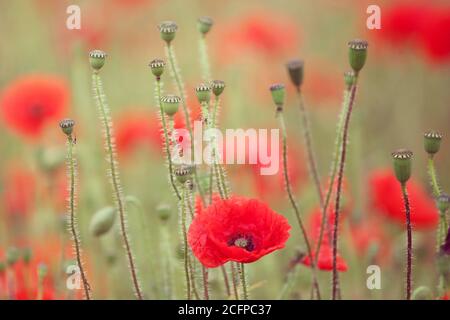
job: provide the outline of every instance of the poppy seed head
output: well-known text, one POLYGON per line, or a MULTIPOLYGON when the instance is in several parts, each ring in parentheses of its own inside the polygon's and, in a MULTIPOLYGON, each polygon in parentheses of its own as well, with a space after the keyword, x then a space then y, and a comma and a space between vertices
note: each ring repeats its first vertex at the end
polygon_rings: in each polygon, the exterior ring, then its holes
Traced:
POLYGON ((221 80, 213 80, 211 84, 211 87, 213 92, 215 96, 219 96, 223 91, 225 87, 225 82, 221 80))
POLYGON ((92 68, 96 71, 100 70, 103 66, 105 62, 107 55, 104 51, 96 49, 91 51, 90 50, 89 57, 90 63, 92 68))
POLYGON ((294 86, 299 87, 301 86, 303 82, 304 66, 304 61, 299 59, 294 59, 289 61, 286 65, 291 81, 294 85, 294 86))
POLYGON ((160 32, 161 38, 169 44, 175 37, 176 32, 178 28, 177 24, 173 21, 162 21, 158 26, 158 28, 160 32))
POLYGON ((207 16, 203 16, 198 19, 198 30, 204 35, 206 35, 210 30, 214 23, 213 19, 212 18, 207 16))
POLYGON ((72 134, 74 125, 75 125, 75 121, 71 119, 64 119, 60 121, 59 125, 65 135, 69 136, 72 134))
POLYGON ((150 67, 152 72, 155 77, 159 78, 162 74, 164 71, 165 63, 163 60, 159 59, 153 59, 149 64, 150 67))

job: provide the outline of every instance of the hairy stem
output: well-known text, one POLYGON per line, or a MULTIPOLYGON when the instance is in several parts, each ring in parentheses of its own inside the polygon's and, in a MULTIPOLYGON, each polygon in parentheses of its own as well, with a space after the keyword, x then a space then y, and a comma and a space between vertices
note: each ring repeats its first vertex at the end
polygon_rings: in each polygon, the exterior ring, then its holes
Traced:
POLYGON ((183 238, 183 249, 184 257, 183 255, 184 263, 184 267, 185 275, 187 300, 191 300, 191 282, 190 271, 189 260, 188 247, 187 238, 186 215, 186 199, 187 191, 186 187, 183 187, 182 198, 180 204, 181 225, 183 238))
POLYGON ((200 63, 202 71, 202 75, 203 81, 208 82, 212 81, 211 80, 211 73, 209 60, 208 58, 206 38, 203 34, 200 36, 199 43, 199 51, 200 63))
POLYGON ((68 136, 67 146, 68 148, 67 159, 69 175, 70 182, 69 183, 69 207, 70 225, 69 229, 73 238, 76 257, 77 262, 79 270, 81 275, 85 296, 87 300, 91 300, 91 294, 90 292, 91 288, 86 275, 83 265, 80 240, 77 226, 75 214, 75 206, 76 164, 73 153, 73 146, 74 142, 72 136, 68 136))
POLYGON ((313 286, 315 289, 318 299, 320 299, 320 291, 317 279, 316 270, 316 266, 312 252, 311 246, 300 213, 298 206, 294 198, 293 194, 290 180, 288 172, 287 147, 287 135, 286 128, 282 111, 277 111, 277 116, 282 133, 283 172, 286 189, 291 205, 293 209, 305 243, 307 250, 307 254, 310 256, 311 263, 313 286))
POLYGON ((406 184, 402 184, 402 191, 406 217, 407 237, 407 261, 406 284, 406 299, 409 300, 411 299, 411 290, 412 290, 411 286, 412 280, 412 233, 410 205, 406 187, 406 184))
POLYGON ((435 198, 439 196, 441 194, 441 190, 438 182, 437 175, 434 163, 434 160, 432 155, 430 155, 428 161, 428 172, 432 188, 433 195, 435 198))
POLYGON ((232 276, 232 282, 234 295, 236 300, 239 300, 239 297, 237 284, 238 280, 237 277, 236 266, 235 262, 232 261, 230 264, 232 276))
POLYGON ((231 296, 231 293, 229 281, 227 271, 224 265, 221 265, 221 269, 225 286, 227 297, 231 296))
POLYGON ((112 125, 109 113, 109 109, 107 104, 100 77, 95 71, 93 74, 93 87, 94 93, 99 109, 105 135, 106 143, 105 143, 108 160, 110 166, 109 171, 113 190, 115 197, 117 209, 119 213, 120 223, 120 228, 123 240, 133 285, 136 297, 140 300, 142 300, 143 296, 140 288, 133 256, 128 238, 125 206, 121 188, 114 143, 113 144, 112 125))
POLYGON ((239 268, 240 273, 241 283, 243 290, 243 298, 244 300, 248 300, 249 298, 247 284, 246 276, 245 271, 245 265, 244 263, 240 263, 240 270, 239 268))

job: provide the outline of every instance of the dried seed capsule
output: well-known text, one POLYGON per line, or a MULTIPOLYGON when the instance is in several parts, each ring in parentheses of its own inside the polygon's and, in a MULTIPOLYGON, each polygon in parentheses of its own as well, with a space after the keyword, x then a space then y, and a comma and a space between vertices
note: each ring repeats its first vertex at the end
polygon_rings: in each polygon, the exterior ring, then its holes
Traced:
POLYGON ((89 60, 92 68, 97 71, 101 69, 103 66, 105 62, 107 55, 104 51, 98 50, 94 50, 89 53, 89 60))
POLYGON ((179 182, 183 184, 190 179, 192 175, 195 168, 193 165, 183 164, 178 166, 174 169, 174 174, 179 182))
POLYGON ((206 35, 210 30, 214 23, 213 19, 209 17, 205 16, 198 18, 198 30, 204 35, 206 35))
POLYGON ((425 150, 429 155, 433 155, 439 151, 441 142, 442 136, 439 132, 429 130, 431 131, 427 131, 424 135, 424 146, 425 150))
POLYGON ((211 88, 209 85, 202 83, 195 88, 195 89, 198 100, 201 103, 209 103, 211 96, 211 88))
POLYGON ((60 121, 59 125, 61 128, 64 134, 65 134, 68 136, 70 136, 72 134, 74 125, 75 125, 75 121, 71 119, 64 119, 60 121))
POLYGON ((166 95, 161 98, 161 100, 164 112, 169 116, 172 116, 178 111, 179 107, 179 103, 181 102, 181 98, 175 95, 166 95))
POLYGON ((359 39, 355 39, 353 40, 348 42, 349 52, 349 59, 350 65, 355 72, 356 73, 358 73, 363 67, 366 61, 367 55, 368 42, 364 40, 359 39))
POLYGON ((394 169, 397 180, 402 184, 406 183, 409 179, 411 175, 412 159, 413 154, 411 151, 404 149, 398 149, 392 153, 394 169))
POLYGON ((163 21, 163 22, 159 24, 158 28, 160 32, 161 38, 169 44, 175 37, 178 27, 176 23, 172 21, 163 21))
POLYGON ((149 64, 149 65, 154 76, 158 78, 162 75, 164 71, 165 63, 163 60, 159 59, 153 59, 149 64))
POLYGON ((114 223, 116 215, 116 209, 112 207, 106 207, 97 211, 93 216, 90 222, 90 227, 89 225, 90 232, 93 236, 98 237, 108 232, 112 227, 114 223))
POLYGON ((270 90, 272 95, 272 98, 274 102, 277 107, 277 110, 282 110, 282 107, 284 103, 285 95, 285 88, 284 84, 274 84, 270 86, 270 90))
POLYGON ((213 80, 211 84, 211 87, 213 92, 215 96, 220 96, 224 90, 225 86, 225 82, 221 80, 213 80))
POLYGON ((298 88, 302 85, 303 81, 304 73, 304 64, 303 60, 296 59, 289 61, 286 65, 292 84, 298 88))

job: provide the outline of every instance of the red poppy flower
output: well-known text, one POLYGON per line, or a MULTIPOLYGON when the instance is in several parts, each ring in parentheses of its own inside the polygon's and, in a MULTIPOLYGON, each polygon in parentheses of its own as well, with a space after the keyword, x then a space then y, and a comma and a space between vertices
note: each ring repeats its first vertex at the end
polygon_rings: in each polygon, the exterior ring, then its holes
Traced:
MULTIPOLYGON (((324 236, 318 257, 317 266, 318 269, 324 271, 333 271, 333 250, 328 240, 328 237, 324 236)), ((337 265, 337 270, 340 272, 344 272, 348 270, 347 262, 338 254, 336 259, 337 265)), ((309 255, 306 255, 301 261, 301 263, 307 266, 311 266, 311 259, 309 255)), ((312 255, 315 257, 315 253, 313 249, 312 255)))
POLYGON ((24 216, 28 214, 33 210, 34 204, 34 199, 36 191, 36 180, 34 174, 28 170, 20 167, 11 167, 8 171, 4 178, 4 190, 2 196, 2 200, 5 212, 9 217, 13 217, 24 216))
POLYGON ((266 204, 256 199, 233 196, 226 200, 218 200, 195 216, 188 233, 188 242, 194 254, 205 267, 213 268, 221 265, 229 261, 248 263, 253 262, 274 251, 283 248, 289 236, 290 226, 286 218, 270 209, 266 204))
POLYGON ((15 80, 4 89, 0 102, 1 111, 6 125, 18 133, 27 137, 36 138, 40 136, 47 125, 55 125, 57 120, 61 118, 67 107, 69 99, 69 89, 64 79, 50 75, 28 75, 15 80))
POLYGON ((425 16, 423 26, 421 30, 420 38, 422 42, 422 45, 428 57, 432 62, 439 63, 450 61, 450 7, 445 8, 436 8, 425 16))
MULTIPOLYGON (((384 169, 373 172, 370 176, 369 180, 371 201, 374 208, 384 215, 402 226, 405 226, 406 217, 404 211, 404 204, 400 185, 391 169, 384 169)), ((407 186, 411 208, 411 221, 415 229, 431 229, 435 228, 438 222, 438 214, 433 200, 426 192, 421 185, 413 179, 409 179, 407 186)))

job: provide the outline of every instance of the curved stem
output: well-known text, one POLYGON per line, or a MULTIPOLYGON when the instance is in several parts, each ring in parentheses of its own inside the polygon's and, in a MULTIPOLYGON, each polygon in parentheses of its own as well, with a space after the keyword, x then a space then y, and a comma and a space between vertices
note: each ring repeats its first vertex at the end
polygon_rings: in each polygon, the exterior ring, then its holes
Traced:
POLYGON ((159 105, 160 111, 160 116, 162 124, 163 131, 164 137, 164 144, 165 150, 167 157, 169 174, 169 178, 172 188, 180 201, 181 197, 175 182, 173 171, 173 167, 170 148, 170 142, 168 134, 168 128, 167 130, 166 120, 161 100, 161 84, 159 79, 156 80, 157 96, 157 100, 159 105))
POLYGON ((75 215, 75 197, 76 163, 73 154, 73 146, 74 142, 70 135, 67 142, 68 150, 67 160, 69 169, 70 185, 69 205, 70 225, 70 230, 73 238, 74 244, 77 263, 79 268, 83 284, 84 293, 87 300, 91 300, 91 294, 90 292, 91 288, 89 283, 83 266, 80 240, 79 239, 75 215))
POLYGON ((402 184, 402 190, 403 198, 405 209, 406 216, 407 238, 407 261, 406 284, 406 299, 411 300, 412 267, 412 231, 411 220, 410 205, 406 187, 406 184, 402 184))
POLYGON ((349 104, 349 107, 346 114, 345 119, 342 135, 342 143, 338 175, 336 194, 335 207, 335 215, 333 233, 333 266, 332 289, 332 299, 334 300, 338 298, 339 290, 339 280, 337 268, 337 257, 338 235, 341 193, 344 170, 345 164, 347 147, 349 130, 349 126, 350 120, 355 98, 357 85, 356 84, 352 86, 349 104))
POLYGON ((143 300, 143 296, 140 288, 133 256, 129 242, 126 224, 126 214, 124 201, 121 188, 119 174, 117 166, 117 160, 115 154, 115 147, 112 136, 112 124, 110 118, 109 111, 99 75, 95 71, 93 74, 93 88, 98 105, 100 110, 103 127, 105 134, 107 155, 110 166, 110 176, 120 220, 120 228, 129 265, 132 281, 136 296, 139 300, 143 300))
POLYGON ((286 128, 282 111, 277 111, 277 116, 282 133, 283 165, 283 172, 286 189, 291 205, 293 209, 305 243, 307 249, 307 253, 309 256, 311 261, 311 265, 313 282, 313 286, 316 291, 318 299, 320 299, 320 291, 317 279, 316 270, 316 266, 312 252, 311 246, 300 213, 298 206, 295 200, 292 192, 291 185, 288 172, 287 147, 287 135, 286 128))

